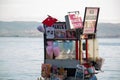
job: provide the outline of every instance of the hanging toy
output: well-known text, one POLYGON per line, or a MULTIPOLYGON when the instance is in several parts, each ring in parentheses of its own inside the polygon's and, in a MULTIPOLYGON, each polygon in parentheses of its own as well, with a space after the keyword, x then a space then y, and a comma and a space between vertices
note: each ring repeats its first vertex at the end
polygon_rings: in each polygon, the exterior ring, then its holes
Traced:
POLYGON ((53 52, 55 57, 58 57, 60 53, 60 49, 57 45, 57 47, 53 47, 53 52))
POLYGON ((45 30, 43 26, 41 25, 40 24, 37 28, 37 30, 43 33, 45 32, 45 30))
POLYGON ((69 41, 68 46, 69 44, 69 49, 72 50, 73 48, 73 41, 69 41))
POLYGON ((47 41, 47 45, 49 46, 53 46, 53 41, 47 41))
POLYGON ((73 42, 71 41, 65 41, 63 44, 64 50, 66 53, 70 53, 72 51, 73 47, 73 42))
POLYGON ((64 42, 63 43, 64 51, 67 53, 69 49, 69 46, 67 41, 66 41, 64 42))
POLYGON ((58 45, 58 43, 59 42, 55 41, 53 43, 53 52, 55 57, 58 57, 60 53, 60 49, 58 45))
POLYGON ((57 47, 58 45, 58 41, 54 41, 53 43, 53 47, 57 47))

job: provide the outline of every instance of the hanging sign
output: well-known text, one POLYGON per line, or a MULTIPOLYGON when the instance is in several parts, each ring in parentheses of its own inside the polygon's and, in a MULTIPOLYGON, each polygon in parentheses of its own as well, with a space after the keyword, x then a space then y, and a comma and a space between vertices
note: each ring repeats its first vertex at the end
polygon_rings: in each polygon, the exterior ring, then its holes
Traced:
POLYGON ((83 26, 84 24, 83 34, 92 34, 96 33, 96 29, 97 23, 99 12, 99 8, 95 7, 86 7, 85 10, 84 22, 83 26))

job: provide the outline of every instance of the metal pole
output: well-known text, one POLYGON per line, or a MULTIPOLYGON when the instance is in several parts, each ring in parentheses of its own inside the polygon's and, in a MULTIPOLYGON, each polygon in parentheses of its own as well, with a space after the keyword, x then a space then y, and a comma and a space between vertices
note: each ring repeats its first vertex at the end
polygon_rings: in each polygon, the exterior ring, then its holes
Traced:
POLYGON ((79 54, 78 56, 79 52, 78 49, 79 51, 78 46, 78 40, 74 41, 76 42, 76 60, 79 60, 79 54))
POLYGON ((81 55, 83 55, 81 47, 81 39, 79 42, 79 56, 80 64, 82 64, 82 60, 83 56, 81 55))
POLYGON ((88 39, 86 37, 86 60, 88 60, 88 39))

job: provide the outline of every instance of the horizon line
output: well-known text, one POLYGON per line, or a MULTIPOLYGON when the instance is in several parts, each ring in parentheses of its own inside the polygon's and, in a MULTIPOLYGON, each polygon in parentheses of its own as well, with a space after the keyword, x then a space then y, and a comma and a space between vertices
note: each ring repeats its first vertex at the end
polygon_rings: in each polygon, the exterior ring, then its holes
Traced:
MULTIPOLYGON (((18 21, 12 20, 14 21, 10 20, 5 21, 7 20, 0 20, 0 22, 37 22, 42 23, 42 21, 33 21, 21 20, 16 20, 18 21)), ((114 22, 102 21, 98 21, 98 23, 112 23, 116 24, 120 23, 120 21, 118 22, 112 21, 114 22)), ((61 22, 66 22, 64 21, 58 21, 61 22)))

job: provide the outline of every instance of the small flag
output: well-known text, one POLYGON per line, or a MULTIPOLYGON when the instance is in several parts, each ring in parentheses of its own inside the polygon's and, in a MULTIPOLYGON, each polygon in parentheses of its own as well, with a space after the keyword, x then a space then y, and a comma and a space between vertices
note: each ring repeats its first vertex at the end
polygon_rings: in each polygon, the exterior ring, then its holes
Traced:
POLYGON ((48 16, 42 23, 45 25, 50 27, 51 26, 57 21, 57 19, 52 17, 48 15, 48 16))

